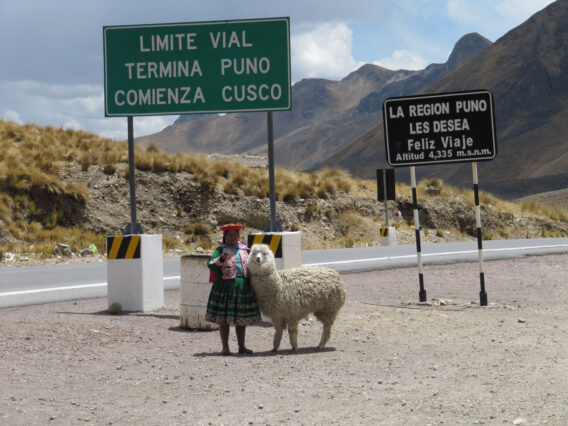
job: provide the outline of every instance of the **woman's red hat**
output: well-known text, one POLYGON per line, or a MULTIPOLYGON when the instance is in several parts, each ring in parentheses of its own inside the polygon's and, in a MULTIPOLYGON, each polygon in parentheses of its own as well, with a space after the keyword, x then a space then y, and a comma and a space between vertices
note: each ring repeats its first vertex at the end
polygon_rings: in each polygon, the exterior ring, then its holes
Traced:
POLYGON ((227 224, 220 227, 220 230, 224 232, 233 231, 240 231, 243 227, 242 225, 230 223, 231 224, 227 224))

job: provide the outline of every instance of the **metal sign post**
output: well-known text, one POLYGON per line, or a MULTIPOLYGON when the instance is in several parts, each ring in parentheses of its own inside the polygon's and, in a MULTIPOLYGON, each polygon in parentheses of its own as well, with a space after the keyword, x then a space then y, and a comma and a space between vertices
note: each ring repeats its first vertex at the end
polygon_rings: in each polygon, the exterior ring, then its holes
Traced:
POLYGON ((482 239, 481 222, 481 218, 479 198, 478 187, 478 182, 477 163, 473 161, 472 165, 475 206, 476 224, 477 232, 478 254, 479 264, 480 286, 480 306, 487 306, 487 294, 485 288, 485 282, 483 260, 482 239))
POLYGON ((414 166, 432 164, 464 162, 473 162, 473 168, 481 287, 480 296, 480 306, 487 306, 483 267, 481 224, 479 204, 476 162, 494 159, 497 152, 493 96, 488 90, 472 91, 401 97, 386 99, 383 105, 383 118, 387 161, 392 167, 410 166, 411 170, 414 216, 420 284, 420 302, 427 300, 423 282, 419 220, 416 193, 416 182, 414 166))
MULTIPOLYGON (((386 226, 387 230, 389 228, 388 207, 388 198, 386 195, 384 198, 385 219, 386 226)), ((386 169, 383 169, 383 188, 384 194, 387 194, 387 178, 386 169)))
POLYGON ((396 200, 395 187, 395 176, 394 169, 376 169, 377 177, 377 189, 378 201, 384 201, 385 205, 385 211, 386 227, 389 227, 388 213, 387 209, 388 205, 387 200, 396 200))
POLYGON ((419 276, 419 302, 426 302, 427 298, 426 291, 424 287, 423 268, 422 264, 421 245, 420 225, 419 218, 419 214, 417 198, 416 180, 415 171, 415 167, 411 165, 410 169, 412 192, 413 204, 414 222, 416 243, 417 255, 418 268, 419 276))
POLYGON ((273 140, 273 122, 272 111, 268 111, 267 114, 268 147, 269 173, 270 206, 271 216, 270 220, 266 224, 264 232, 282 232, 282 225, 276 217, 276 206, 275 183, 274 157, 273 140))
POLYGON ((390 227, 389 219, 388 202, 390 200, 396 201, 395 180, 395 176, 394 169, 376 169, 377 181, 377 189, 378 201, 384 201, 385 221, 385 227, 380 226, 379 235, 379 243, 382 245, 387 245, 396 244, 396 227, 390 227))
POLYGON ((127 226, 124 232, 125 235, 143 234, 144 233, 142 229, 141 224, 137 222, 136 209, 135 175, 134 148, 133 121, 133 116, 127 116, 128 138, 129 162, 129 174, 130 194, 131 216, 131 221, 127 226))

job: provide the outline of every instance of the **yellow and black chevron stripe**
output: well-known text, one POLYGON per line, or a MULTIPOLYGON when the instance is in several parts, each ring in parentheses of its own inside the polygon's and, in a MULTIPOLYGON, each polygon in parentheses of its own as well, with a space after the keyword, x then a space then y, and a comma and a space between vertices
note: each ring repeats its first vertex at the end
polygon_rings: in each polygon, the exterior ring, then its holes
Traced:
POLYGON ((248 246, 251 247, 255 244, 267 244, 270 248, 276 258, 282 258, 282 235, 264 234, 252 234, 248 236, 248 246))
POLYGON ((388 237, 389 235, 389 228, 380 228, 380 236, 383 237, 388 237))
POLYGON ((140 259, 140 236, 132 235, 134 236, 107 236, 107 260, 122 259, 140 259))

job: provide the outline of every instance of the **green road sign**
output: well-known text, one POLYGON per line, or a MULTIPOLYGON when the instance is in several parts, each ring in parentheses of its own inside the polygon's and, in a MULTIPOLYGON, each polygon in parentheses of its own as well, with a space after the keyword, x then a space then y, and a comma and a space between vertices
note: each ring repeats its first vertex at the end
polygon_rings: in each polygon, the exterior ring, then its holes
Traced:
POLYGON ((288 17, 247 20, 125 26, 107 26, 103 27, 105 78, 105 116, 168 115, 196 113, 289 110, 291 106, 291 74, 290 70, 289 21, 288 17))

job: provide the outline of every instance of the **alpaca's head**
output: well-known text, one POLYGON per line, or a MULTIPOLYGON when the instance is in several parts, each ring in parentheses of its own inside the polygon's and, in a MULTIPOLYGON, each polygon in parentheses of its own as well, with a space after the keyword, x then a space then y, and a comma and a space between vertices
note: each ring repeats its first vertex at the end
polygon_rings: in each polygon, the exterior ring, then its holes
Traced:
POLYGON ((249 262, 248 266, 251 273, 254 274, 266 274, 272 272, 275 268, 275 263, 274 256, 268 245, 264 244, 256 244, 252 246, 252 248, 249 257, 249 262))

